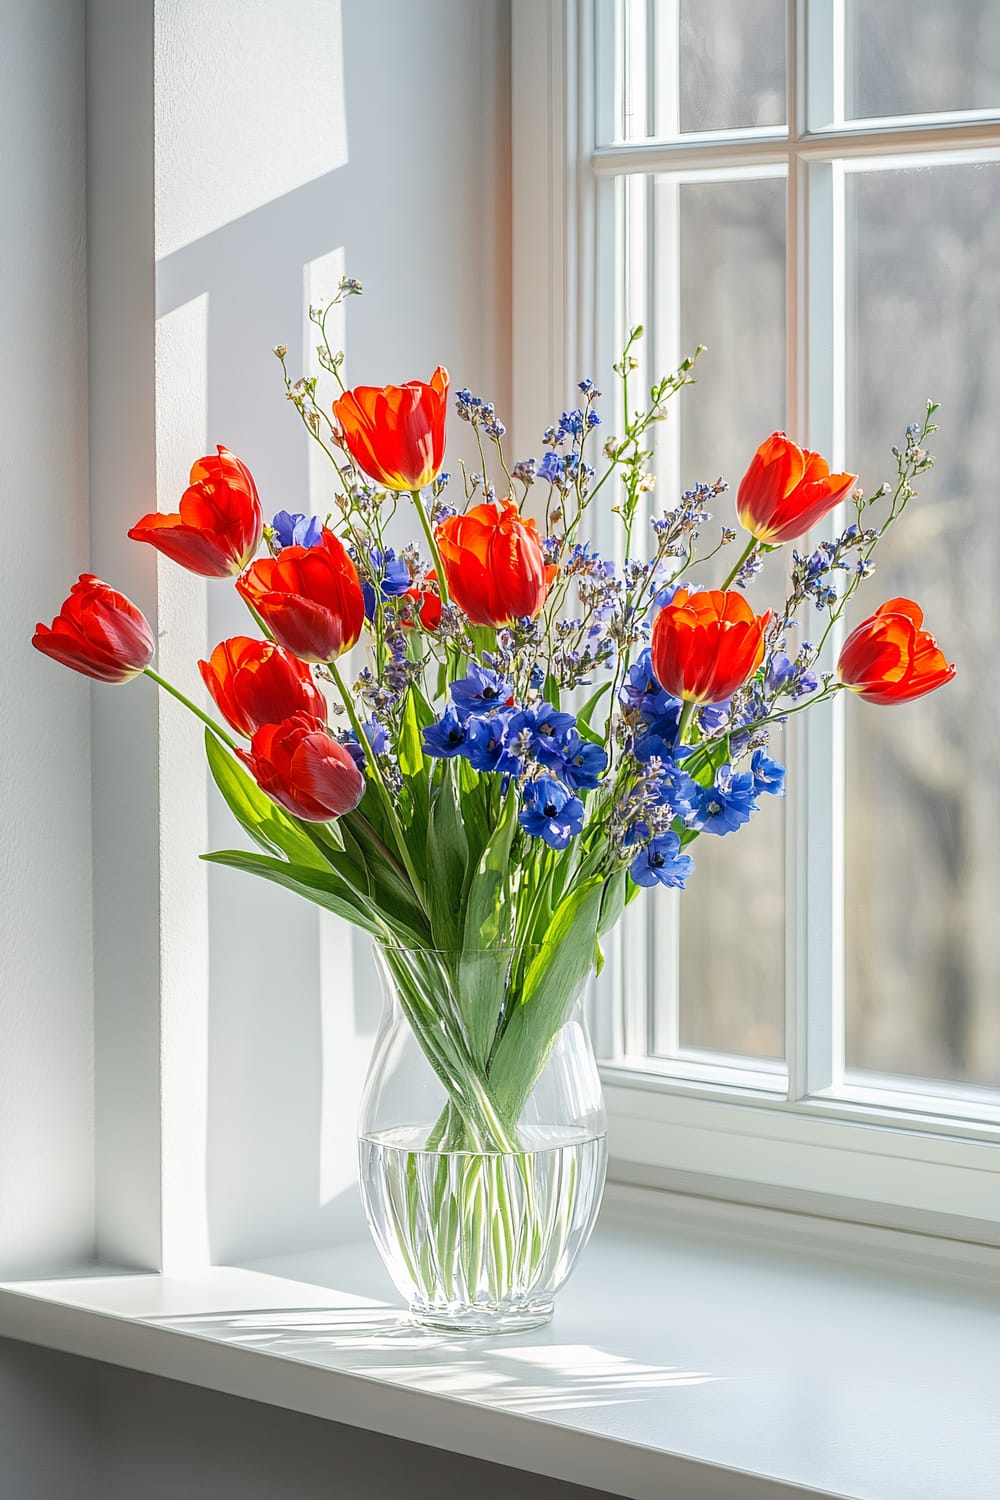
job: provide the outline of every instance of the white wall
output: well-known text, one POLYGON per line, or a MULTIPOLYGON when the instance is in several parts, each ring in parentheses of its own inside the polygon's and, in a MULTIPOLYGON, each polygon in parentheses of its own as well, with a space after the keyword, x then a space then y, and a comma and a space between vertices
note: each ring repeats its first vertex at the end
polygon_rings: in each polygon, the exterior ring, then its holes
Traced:
POLYGON ((90 686, 33 651, 29 641, 36 621, 49 623, 79 572, 89 564, 87 493, 83 0, 0 0, 0 181, 0 291, 4 354, 0 364, 0 518, 2 542, 0 713, 0 987, 0 1275, 47 1268, 88 1254, 93 1240, 93 1063, 90 836, 90 686))
MULTIPOLYGON (((507 401, 509 392, 508 11, 506 0, 378 0, 300 0, 293 8, 273 0, 159 0, 154 24, 155 218, 158 311, 157 406, 158 472, 165 504, 183 486, 186 463, 205 446, 223 441, 254 469, 266 509, 331 509, 333 485, 283 396, 272 345, 287 342, 293 372, 311 367, 306 307, 331 295, 344 270, 364 281, 365 295, 347 306, 348 379, 378 383, 423 377, 443 361, 457 378, 507 401)), ((180 1068, 174 1084, 178 1118, 190 1122, 195 1083, 206 1090, 205 1141, 187 1140, 179 1180, 208 1179, 207 1199, 175 1205, 193 1248, 205 1240, 215 1260, 232 1260, 321 1245, 360 1227, 354 1199, 354 1116, 378 1006, 365 947, 343 925, 279 891, 227 870, 208 872, 211 921, 202 1078, 195 1078, 191 974, 166 1009, 182 1010, 180 1068)), ((207 643, 248 628, 246 613, 227 585, 192 585, 176 615, 176 671, 197 691, 191 623, 207 605, 207 643)), ((227 811, 213 800, 201 846, 193 829, 178 881, 189 894, 197 879, 196 851, 239 843, 227 811)), ((191 788, 201 754, 199 737, 181 725, 193 761, 179 779, 191 788)), ((165 1154, 169 1162, 178 1137, 165 1117, 165 1154)))

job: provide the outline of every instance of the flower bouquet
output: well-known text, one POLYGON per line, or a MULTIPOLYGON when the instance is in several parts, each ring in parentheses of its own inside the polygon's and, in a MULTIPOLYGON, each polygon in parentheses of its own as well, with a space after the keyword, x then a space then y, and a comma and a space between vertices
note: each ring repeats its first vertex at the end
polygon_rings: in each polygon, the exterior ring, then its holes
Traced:
POLYGON ((372 1229, 391 1273, 418 1318, 448 1328, 518 1328, 543 1320, 593 1224, 603 1186, 605 1137, 600 1087, 578 1000, 601 961, 601 941, 642 887, 683 887, 694 870, 694 841, 736 832, 768 797, 783 795, 785 770, 770 752, 769 735, 790 716, 847 690, 872 704, 904 703, 941 685, 954 675, 910 599, 889 599, 846 638, 835 671, 823 670, 824 646, 932 460, 926 450, 935 407, 894 452, 897 479, 866 497, 848 474, 775 432, 754 453, 736 495, 736 520, 703 556, 698 545, 723 482, 691 488, 638 529, 651 485, 651 431, 692 375, 701 350, 635 400, 635 329, 617 365, 622 430, 602 440, 598 389, 582 380, 577 404, 543 433, 543 457, 510 463, 495 406, 461 389, 453 413, 468 428, 473 462, 456 484, 443 469, 450 377, 439 367, 428 383, 347 390, 326 330, 330 307, 361 288, 346 279, 330 305, 313 311, 321 365, 338 392, 327 407, 314 377, 293 382, 278 347, 287 397, 330 462, 337 502, 327 519, 281 511, 266 525, 251 470, 225 448, 196 462, 176 513, 145 515, 128 534, 205 578, 234 578, 254 630, 219 644, 198 668, 223 724, 153 671, 154 636, 139 609, 102 581, 85 574, 35 647, 79 672, 115 684, 145 673, 203 720, 210 773, 240 826, 256 846, 205 857, 287 888, 363 929, 374 940, 388 999, 361 1110, 361 1185, 372 1229), (850 522, 821 546, 791 553, 786 599, 757 614, 743 592, 769 550, 798 540, 843 503, 850 522), (614 519, 619 542, 607 558, 587 540, 586 521, 597 512, 614 519), (699 570, 725 546, 739 553, 720 588, 701 586, 699 570), (820 620, 813 645, 795 636, 803 610, 820 620), (416 537, 397 540, 402 502, 416 537))

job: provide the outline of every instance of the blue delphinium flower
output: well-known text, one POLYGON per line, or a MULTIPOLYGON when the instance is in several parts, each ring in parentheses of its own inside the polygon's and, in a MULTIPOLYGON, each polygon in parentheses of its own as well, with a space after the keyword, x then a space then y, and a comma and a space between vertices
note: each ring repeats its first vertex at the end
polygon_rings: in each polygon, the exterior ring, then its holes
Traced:
POLYGON ((650 785, 650 790, 658 806, 669 808, 674 815, 684 819, 690 814, 697 800, 700 789, 699 784, 672 759, 662 759, 657 775, 650 785))
POLYGON ((704 787, 696 784, 691 809, 685 820, 688 826, 702 832, 708 832, 722 836, 737 829, 748 821, 756 807, 755 797, 757 792, 752 772, 734 772, 727 762, 718 768, 712 786, 704 787))
POLYGON ((671 830, 654 839, 637 853, 630 866, 630 875, 635 884, 647 888, 659 884, 672 888, 683 889, 694 868, 694 860, 689 856, 681 853, 679 836, 671 830))
POLYGON ((608 762, 607 754, 601 746, 583 737, 575 727, 563 734, 560 743, 561 764, 557 767, 557 773, 564 784, 575 791, 596 788, 608 762))
POLYGON ((532 748, 539 762, 551 769, 558 770, 563 762, 562 742, 565 735, 571 730, 575 731, 576 720, 573 715, 557 710, 548 701, 543 701, 524 711, 524 720, 520 727, 529 731, 532 736, 532 748))
POLYGON ((487 712, 508 700, 510 696, 510 686, 499 673, 471 663, 466 677, 452 682, 450 688, 452 701, 460 716, 465 717, 473 713, 487 712))
POLYGON ((582 831, 584 816, 583 802, 552 776, 543 775, 524 784, 522 791, 523 805, 517 820, 529 835, 540 837, 553 849, 562 850, 568 846, 570 839, 582 831))
POLYGON ((539 480, 551 483, 557 483, 561 481, 564 471, 562 458, 550 449, 537 464, 534 476, 539 480))
POLYGON ((277 542, 281 548, 293 545, 308 547, 319 545, 322 539, 323 521, 317 516, 310 516, 300 513, 293 513, 283 510, 275 515, 271 523, 277 542))
MULTIPOLYGON (((375 548, 369 554, 372 573, 377 582, 380 595, 384 599, 400 597, 410 590, 412 583, 409 570, 404 560, 396 556, 394 549, 390 548, 383 553, 375 548)), ((374 617, 376 604, 375 586, 366 580, 361 582, 366 617, 370 620, 374 617)))
POLYGON ((439 721, 424 728, 423 733, 423 750, 429 755, 435 758, 452 758, 465 753, 467 733, 465 724, 454 707, 449 706, 439 721))
POLYGON ((765 680, 765 686, 769 696, 774 697, 781 691, 796 699, 817 690, 819 683, 817 675, 799 660, 792 661, 785 652, 775 652, 769 663, 765 680))
POLYGON ((771 758, 762 747, 754 752, 751 759, 751 772, 754 782, 755 794, 766 793, 777 796, 785 796, 785 786, 786 768, 771 758))
MULTIPOLYGON (((622 704, 640 714, 650 736, 656 737, 668 748, 675 744, 682 707, 680 700, 667 693, 661 686, 652 672, 650 648, 644 648, 630 669, 620 693, 622 704)), ((661 750, 651 748, 639 759, 648 759, 650 754, 662 754, 661 750)))
POLYGON ((466 740, 463 752, 475 770, 481 772, 499 771, 506 774, 518 775, 522 767, 521 759, 510 751, 506 739, 510 715, 501 713, 472 715, 465 720, 466 740))
MULTIPOLYGON (((373 718, 363 722, 365 736, 374 755, 379 756, 385 754, 389 748, 389 737, 386 727, 378 720, 373 718)), ((339 739, 360 770, 366 770, 366 755, 353 729, 349 729, 339 739)))
POLYGON ((731 699, 727 699, 715 704, 702 705, 697 711, 698 724, 704 733, 711 734, 724 726, 730 717, 730 709, 731 699))

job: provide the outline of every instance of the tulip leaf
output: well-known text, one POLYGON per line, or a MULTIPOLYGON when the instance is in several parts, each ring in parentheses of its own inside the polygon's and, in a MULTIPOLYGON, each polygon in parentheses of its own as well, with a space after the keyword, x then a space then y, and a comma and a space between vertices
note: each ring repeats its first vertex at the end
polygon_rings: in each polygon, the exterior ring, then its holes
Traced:
POLYGON ((612 684, 607 681, 589 698, 577 718, 577 728, 581 736, 600 746, 604 747, 604 738, 592 726, 593 718, 605 693, 609 692, 612 684))
POLYGON ((397 751, 399 768, 405 778, 421 776, 425 769, 425 760, 422 749, 422 727, 418 716, 416 696, 412 688, 407 694, 401 721, 397 751))
POLYGON ((616 925, 624 911, 627 895, 627 872, 621 872, 607 881, 601 906, 595 943, 595 974, 600 975, 603 970, 605 961, 601 940, 602 936, 616 925))
POLYGON ((254 841, 269 854, 282 856, 301 865, 324 869, 327 863, 317 844, 298 821, 285 812, 264 793, 236 759, 225 750, 214 734, 206 730, 206 753, 213 780, 237 821, 254 841))
POLYGON ((463 919, 462 899, 469 856, 468 842, 461 816, 453 769, 450 765, 433 797, 428 830, 427 851, 427 868, 431 926, 435 943, 445 950, 452 951, 461 947, 463 919))
POLYGON ((556 1038, 594 966, 594 943, 604 900, 605 880, 599 875, 573 888, 557 907, 542 946, 528 967, 519 1006, 514 1010, 495 1049, 489 1072, 491 1091, 504 1116, 517 1120, 533 1087, 544 1068, 556 1038))
POLYGON ((245 872, 268 880, 332 912, 381 940, 386 936, 386 926, 355 897, 338 875, 243 851, 219 851, 201 856, 205 861, 245 872))
POLYGON ((499 821, 477 864, 470 864, 463 950, 459 974, 458 993, 467 999, 465 1020, 470 1049, 477 1064, 484 1067, 492 1045, 505 994, 510 954, 506 947, 508 913, 504 899, 509 868, 511 842, 516 826, 517 800, 510 794, 503 804, 499 821))

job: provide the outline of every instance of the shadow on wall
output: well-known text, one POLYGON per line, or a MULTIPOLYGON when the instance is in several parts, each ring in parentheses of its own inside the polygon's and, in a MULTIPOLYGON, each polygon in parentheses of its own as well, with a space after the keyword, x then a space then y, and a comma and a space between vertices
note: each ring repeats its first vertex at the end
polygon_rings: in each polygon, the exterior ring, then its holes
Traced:
MULTIPOLYGON (((293 8, 224 2, 210 7, 165 5, 157 22, 157 314, 160 330, 189 329, 158 343, 158 427, 165 431, 170 487, 185 483, 180 459, 193 445, 225 443, 251 464, 268 516, 279 509, 330 511, 334 490, 310 464, 309 445, 284 399, 273 345, 285 343, 292 374, 309 369, 307 307, 330 296, 342 271, 359 276, 373 296, 353 312, 348 362, 353 380, 407 379, 442 360, 505 401, 509 273, 496 248, 506 237, 507 159, 496 151, 507 139, 506 0, 469 7, 456 0, 388 0, 374 8, 357 1, 307 0, 293 8), (191 399, 191 359, 203 365, 204 405, 191 399), (454 220, 438 197, 442 183, 454 186, 454 220), (226 57, 225 81, 212 76, 218 58, 226 57)), ((207 1153, 208 1226, 212 1260, 224 1262, 320 1246, 355 1234, 362 1222, 355 1191, 354 1118, 380 1002, 365 940, 294 897, 229 870, 208 870, 211 917, 207 1153)), ((222 637, 248 631, 246 616, 232 589, 209 585, 207 650, 222 637)), ((242 842, 214 792, 207 831, 212 849, 242 842)))

